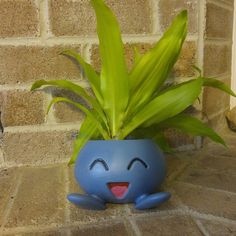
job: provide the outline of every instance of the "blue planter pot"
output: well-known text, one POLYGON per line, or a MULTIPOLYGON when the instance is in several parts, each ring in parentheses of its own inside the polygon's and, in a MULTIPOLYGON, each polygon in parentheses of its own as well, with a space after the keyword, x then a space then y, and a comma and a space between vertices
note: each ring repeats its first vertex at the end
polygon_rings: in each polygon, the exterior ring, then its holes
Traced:
POLYGON ((74 193, 68 195, 68 200, 82 208, 90 209, 101 210, 106 208, 105 203, 134 203, 137 209, 145 209, 155 207, 170 198, 170 193, 166 192, 157 192, 165 177, 166 171, 166 166, 164 157, 161 151, 152 140, 145 139, 143 140, 106 140, 89 141, 81 151, 77 159, 75 166, 75 177, 81 187, 87 194, 85 195, 74 193))

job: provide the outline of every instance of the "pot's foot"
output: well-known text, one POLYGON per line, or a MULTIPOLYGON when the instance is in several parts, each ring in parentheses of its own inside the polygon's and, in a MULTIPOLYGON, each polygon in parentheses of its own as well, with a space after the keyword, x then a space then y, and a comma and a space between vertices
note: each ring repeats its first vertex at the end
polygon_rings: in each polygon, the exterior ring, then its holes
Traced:
POLYGON ((135 206, 136 209, 142 210, 156 207, 161 204, 168 200, 171 196, 172 195, 168 192, 159 192, 161 193, 157 193, 149 195, 139 197, 136 201, 135 206))
POLYGON ((106 205, 105 204, 101 199, 96 196, 89 195, 85 195, 73 193, 71 195, 70 193, 67 197, 68 200, 80 208, 92 210, 102 210, 106 209, 106 205))

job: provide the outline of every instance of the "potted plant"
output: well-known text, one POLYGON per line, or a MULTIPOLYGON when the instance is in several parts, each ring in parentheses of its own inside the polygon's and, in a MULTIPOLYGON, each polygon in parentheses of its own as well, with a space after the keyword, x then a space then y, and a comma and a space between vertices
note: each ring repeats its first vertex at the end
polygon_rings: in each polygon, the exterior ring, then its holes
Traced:
POLYGON ((203 86, 209 86, 217 88, 234 96, 236 95, 223 83, 212 78, 204 78, 198 68, 199 76, 186 82, 169 86, 164 84, 179 55, 187 33, 187 11, 182 11, 173 21, 171 25, 153 48, 142 56, 137 51, 133 68, 128 72, 125 62, 123 46, 119 26, 115 17, 111 11, 105 4, 103 0, 90 0, 95 11, 97 20, 97 29, 102 67, 100 74, 95 71, 92 66, 83 60, 79 54, 69 50, 62 54, 79 61, 91 86, 93 94, 89 94, 83 87, 66 80, 47 81, 43 80, 36 81, 32 87, 32 91, 43 86, 54 86, 69 90, 81 97, 88 104, 90 108, 64 97, 55 97, 49 105, 48 110, 57 102, 66 102, 75 106, 86 114, 86 115, 74 144, 74 151, 70 160, 69 164, 75 164, 75 176, 81 187, 88 194, 68 194, 68 200, 82 208, 101 210, 106 208, 105 202, 120 203, 134 202, 137 209, 145 209, 155 207, 170 198, 170 192, 156 192, 165 178, 165 159, 162 151, 169 149, 163 133, 166 128, 173 127, 193 135, 207 136, 214 141, 226 145, 221 137, 199 120, 182 112, 198 98, 203 86))

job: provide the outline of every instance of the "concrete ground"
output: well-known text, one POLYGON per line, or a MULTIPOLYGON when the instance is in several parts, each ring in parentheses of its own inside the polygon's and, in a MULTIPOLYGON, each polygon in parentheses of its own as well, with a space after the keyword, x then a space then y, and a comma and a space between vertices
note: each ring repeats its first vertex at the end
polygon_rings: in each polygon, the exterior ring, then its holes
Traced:
POLYGON ((236 134, 228 132, 223 135, 229 145, 229 149, 211 143, 201 151, 180 153, 173 155, 167 156, 168 174, 163 189, 172 193, 172 198, 158 208, 146 211, 138 211, 134 209, 132 204, 124 205, 109 205, 106 211, 88 211, 79 209, 69 203, 66 199, 66 194, 80 191, 73 178, 73 169, 64 164, 50 166, 13 168, 0 170, 0 235, 41 236, 63 235, 110 236, 141 235, 217 235, 221 236, 230 235, 236 235, 236 138, 236 134))

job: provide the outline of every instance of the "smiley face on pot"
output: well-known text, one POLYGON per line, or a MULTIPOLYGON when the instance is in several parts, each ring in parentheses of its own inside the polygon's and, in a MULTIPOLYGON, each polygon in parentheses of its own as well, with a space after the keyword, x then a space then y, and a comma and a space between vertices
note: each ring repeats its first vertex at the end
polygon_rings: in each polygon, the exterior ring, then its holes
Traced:
POLYGON ((127 203, 134 202, 137 209, 141 209, 152 208, 169 199, 170 194, 166 192, 155 193, 158 189, 163 181, 165 176, 165 161, 162 152, 160 151, 152 140, 114 140, 102 141, 89 141, 79 154, 75 167, 75 176, 80 186, 86 193, 86 195, 78 194, 74 193, 67 196, 69 200, 80 207, 90 209, 105 209, 105 202, 118 203, 127 203))

